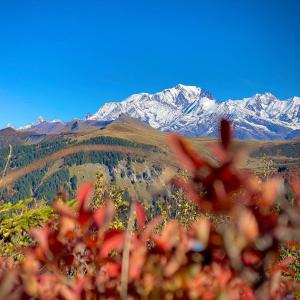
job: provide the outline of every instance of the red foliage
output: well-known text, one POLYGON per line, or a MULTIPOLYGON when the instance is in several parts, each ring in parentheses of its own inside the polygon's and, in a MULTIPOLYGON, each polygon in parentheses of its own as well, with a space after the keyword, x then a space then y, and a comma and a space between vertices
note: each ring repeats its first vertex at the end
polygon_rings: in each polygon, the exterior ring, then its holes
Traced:
POLYGON ((145 226, 146 220, 146 213, 144 207, 139 203, 135 203, 136 219, 139 227, 141 227, 145 226))
MULTIPOLYGON (((236 168, 231 150, 231 134, 229 122, 222 120, 221 125, 221 141, 211 149, 220 163, 216 166, 196 153, 183 138, 174 134, 170 136, 170 144, 179 162, 190 171, 191 178, 188 183, 174 178, 174 182, 186 190, 191 199, 204 211, 225 214, 230 217, 230 222, 216 229, 207 218, 200 218, 187 229, 176 221, 170 221, 159 234, 154 230, 161 220, 157 218, 146 223, 146 212, 140 203, 133 204, 139 229, 129 234, 129 268, 126 277, 128 299, 225 299, 282 299, 291 293, 296 287, 294 282, 282 276, 282 272, 290 272, 288 265, 293 262, 290 258, 280 261, 279 244, 286 242, 290 244, 298 243, 297 238, 299 224, 295 215, 299 217, 298 207, 290 207, 287 202, 280 203, 280 209, 274 207, 275 201, 280 196, 282 183, 280 179, 275 178, 267 182, 259 182, 255 177, 236 168)), ((123 249, 126 242, 126 232, 109 228, 114 214, 113 204, 109 201, 96 211, 89 209, 89 197, 92 189, 91 185, 83 185, 78 194, 78 204, 76 212, 61 202, 56 202, 55 207, 59 217, 57 222, 51 222, 40 229, 35 229, 31 232, 37 243, 34 247, 26 249, 24 260, 19 264, 15 264, 10 261, 0 260, 0 299, 27 299, 31 298, 50 299, 120 299, 123 249)), ((299 202, 299 184, 293 183, 294 189, 299 202)))

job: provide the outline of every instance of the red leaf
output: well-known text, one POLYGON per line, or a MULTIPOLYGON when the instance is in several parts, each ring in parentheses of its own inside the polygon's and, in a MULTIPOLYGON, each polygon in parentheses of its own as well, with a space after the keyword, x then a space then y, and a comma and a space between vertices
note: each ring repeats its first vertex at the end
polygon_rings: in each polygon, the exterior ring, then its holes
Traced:
POLYGON ((169 242, 163 239, 159 236, 153 236, 153 238, 152 238, 156 245, 159 250, 163 252, 166 252, 170 250, 172 246, 169 242))
POLYGON ((104 224, 105 220, 105 207, 100 207, 99 210, 98 208, 94 214, 94 221, 97 226, 100 227, 104 224))
POLYGON ((145 261, 147 250, 146 246, 142 245, 136 248, 132 252, 130 259, 129 270, 129 275, 132 280, 136 280, 140 277, 145 261))
POLYGON ((243 294, 241 300, 257 300, 257 299, 253 293, 253 290, 249 287, 244 285, 242 288, 243 290, 243 294))
POLYGON ((91 211, 87 211, 81 210, 83 211, 80 211, 77 219, 78 223, 82 226, 86 225, 89 221, 90 222, 93 216, 93 212, 91 211))
POLYGON ((288 267, 290 264, 294 262, 294 258, 292 257, 286 257, 284 260, 274 265, 276 266, 273 267, 269 269, 270 273, 274 273, 278 271, 280 271, 288 273, 292 275, 295 273, 290 269, 288 267))
POLYGON ((296 179, 292 179, 291 181, 291 185, 294 193, 296 196, 300 198, 300 181, 296 179))
POLYGON ((292 257, 287 257, 282 261, 277 264, 277 265, 279 268, 286 267, 293 263, 295 259, 292 257))
POLYGON ((124 232, 113 230, 106 234, 103 245, 100 251, 100 256, 103 258, 107 257, 110 253, 111 251, 119 248, 122 247, 122 246, 124 242, 124 232))
POLYGON ((278 215, 274 212, 272 212, 268 214, 263 214, 258 210, 257 209, 253 210, 254 217, 256 218, 260 233, 263 234, 270 232, 277 226, 278 220, 278 215))
POLYGON ((183 138, 175 134, 170 134, 168 137, 169 144, 175 155, 177 159, 182 165, 183 167, 192 172, 198 171, 197 170, 201 167, 207 165, 207 162, 200 157, 190 146, 183 138))
POLYGON ((115 208, 112 202, 113 201, 107 201, 103 206, 96 210, 96 211, 94 214, 94 223, 99 227, 110 222, 111 221, 113 217, 115 212, 115 208))
POLYGON ((136 219, 139 227, 144 227, 144 226, 146 222, 146 213, 144 208, 140 203, 136 202, 135 205, 136 219))
POLYGON ((77 200, 78 198, 78 214, 77 221, 81 226, 85 226, 87 223, 91 222, 92 216, 93 218, 93 213, 92 211, 88 209, 87 204, 88 199, 92 192, 92 184, 88 183, 84 183, 79 190, 77 200))
POLYGON ((153 240, 154 240, 158 249, 164 252, 170 251, 173 247, 178 246, 179 243, 183 244, 182 243, 183 237, 181 234, 180 225, 177 221, 173 220, 166 224, 162 232, 158 235, 153 236, 153 240))
POLYGON ((84 239, 85 244, 92 249, 95 249, 98 245, 98 243, 96 242, 98 242, 96 238, 92 236, 86 236, 84 239))
POLYGON ((112 278, 117 278, 120 276, 121 268, 121 264, 118 262, 113 262, 109 261, 104 264, 103 265, 100 270, 99 275, 98 275, 96 280, 98 285, 104 285, 111 281, 112 278))
POLYGON ((292 179, 290 185, 291 183, 291 187, 295 196, 296 201, 294 202, 296 202, 296 206, 297 206, 299 210, 300 206, 300 181, 297 179, 292 179))
POLYGON ((57 257, 58 254, 60 254, 64 247, 64 246, 58 239, 58 232, 56 231, 52 232, 51 232, 48 237, 49 250, 50 250, 54 257, 57 257))
POLYGON ((250 251, 245 251, 242 255, 242 259, 244 264, 247 266, 249 265, 253 265, 261 261, 261 258, 259 254, 255 251, 252 251, 248 250, 250 251))
POLYGON ((120 263, 108 262, 103 266, 103 267, 107 273, 108 273, 110 277, 118 277, 120 273, 121 269, 121 265, 120 263))
POLYGON ((78 206, 79 212, 81 209, 82 211, 84 207, 86 202, 91 194, 92 190, 92 184, 90 183, 84 183, 80 188, 78 192, 78 198, 77 196, 78 202, 78 206))
POLYGON ((32 236, 36 239, 39 244, 40 247, 44 253, 45 254, 47 254, 49 250, 48 238, 49 234, 49 229, 47 225, 40 229, 32 229, 31 232, 32 236))
POLYGON ((62 258, 68 266, 72 265, 74 260, 74 255, 72 254, 68 254, 63 257, 62 258))
POLYGON ((86 294, 86 290, 90 289, 91 281, 90 277, 86 276, 83 277, 79 277, 76 281, 73 288, 74 294, 74 300, 76 300, 87 299, 86 294))

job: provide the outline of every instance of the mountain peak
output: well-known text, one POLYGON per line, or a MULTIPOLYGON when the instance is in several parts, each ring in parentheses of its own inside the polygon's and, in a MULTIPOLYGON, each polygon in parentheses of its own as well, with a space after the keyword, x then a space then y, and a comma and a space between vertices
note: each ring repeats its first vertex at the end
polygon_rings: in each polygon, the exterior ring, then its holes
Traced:
POLYGON ((187 85, 179 84, 173 88, 181 92, 183 92, 196 95, 200 98, 206 97, 207 98, 213 99, 212 94, 209 92, 199 87, 191 85, 187 85))
POLYGON ((202 89, 196 86, 189 85, 177 84, 174 88, 178 90, 190 91, 194 91, 193 92, 201 90, 202 89))
POLYGON ((38 125, 42 123, 46 122, 46 120, 43 116, 39 116, 36 121, 35 124, 38 125))
POLYGON ((6 128, 10 128, 15 129, 14 125, 10 123, 9 122, 6 126, 6 128))
POLYGON ((12 135, 16 133, 17 131, 17 130, 10 126, 5 127, 7 128, 0 129, 1 136, 2 135, 12 135))
POLYGON ((45 118, 43 116, 39 116, 34 124, 34 125, 38 125, 44 123, 63 123, 62 121, 58 119, 54 119, 50 121, 49 121, 45 118))
POLYGON ((269 106, 273 103, 282 102, 273 95, 274 94, 269 93, 266 93, 262 94, 256 94, 252 97, 244 99, 246 100, 246 106, 250 107, 254 106, 259 110, 263 110, 269 106))
POLYGON ((295 97, 292 98, 292 102, 297 105, 300 105, 300 97, 295 96, 295 97))
POLYGON ((264 99, 262 98, 269 99, 277 99, 272 93, 268 92, 266 93, 260 93, 254 94, 256 95, 252 98, 260 98, 264 99))

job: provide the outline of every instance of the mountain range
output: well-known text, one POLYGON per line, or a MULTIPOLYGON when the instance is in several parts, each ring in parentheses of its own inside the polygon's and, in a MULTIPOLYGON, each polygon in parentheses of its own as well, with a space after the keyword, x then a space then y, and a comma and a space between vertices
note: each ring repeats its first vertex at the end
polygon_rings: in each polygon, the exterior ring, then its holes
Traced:
POLYGON ((20 128, 19 131, 31 131, 41 134, 51 134, 104 126, 124 115, 134 118, 147 124, 156 129, 167 132, 174 131, 187 136, 209 136, 214 137, 218 135, 218 128, 219 120, 224 117, 232 121, 236 138, 241 139, 273 140, 278 139, 291 139, 300 137, 300 97, 294 97, 284 100, 280 100, 270 93, 260 94, 238 100, 217 101, 211 94, 199 87, 181 84, 154 94, 144 93, 135 94, 122 101, 105 103, 95 114, 91 114, 83 120, 76 120, 66 123, 56 120, 50 122, 40 118, 36 123, 20 128))

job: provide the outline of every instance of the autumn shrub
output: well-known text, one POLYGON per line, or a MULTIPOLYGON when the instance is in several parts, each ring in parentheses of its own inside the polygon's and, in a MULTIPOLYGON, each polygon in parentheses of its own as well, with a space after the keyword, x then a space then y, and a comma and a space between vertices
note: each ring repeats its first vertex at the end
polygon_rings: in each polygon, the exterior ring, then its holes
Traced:
POLYGON ((37 244, 24 250, 24 260, 17 264, 5 258, 0 261, 0 299, 159 299, 233 299, 293 299, 299 286, 294 279, 294 270, 290 266, 294 259, 289 254, 282 255, 282 247, 288 248, 299 242, 300 226, 299 218, 300 194, 300 185, 294 180, 292 184, 295 197, 293 204, 284 200, 282 179, 274 177, 262 182, 253 175, 235 167, 235 157, 231 150, 231 137, 230 124, 224 119, 221 123, 221 140, 210 149, 220 164, 213 165, 194 151, 183 138, 174 134, 169 136, 170 145, 177 159, 189 173, 189 181, 174 177, 172 184, 185 191, 186 197, 204 213, 229 217, 230 221, 215 227, 207 217, 200 217, 187 227, 174 220, 167 222, 160 231, 155 230, 162 221, 161 216, 147 221, 145 210, 139 202, 133 200, 129 208, 127 229, 114 229, 110 226, 115 214, 115 206, 109 198, 98 207, 91 207, 92 189, 91 184, 86 184, 79 190, 76 209, 72 209, 62 201, 54 201, 54 208, 59 218, 38 229, 30 230, 37 244))

